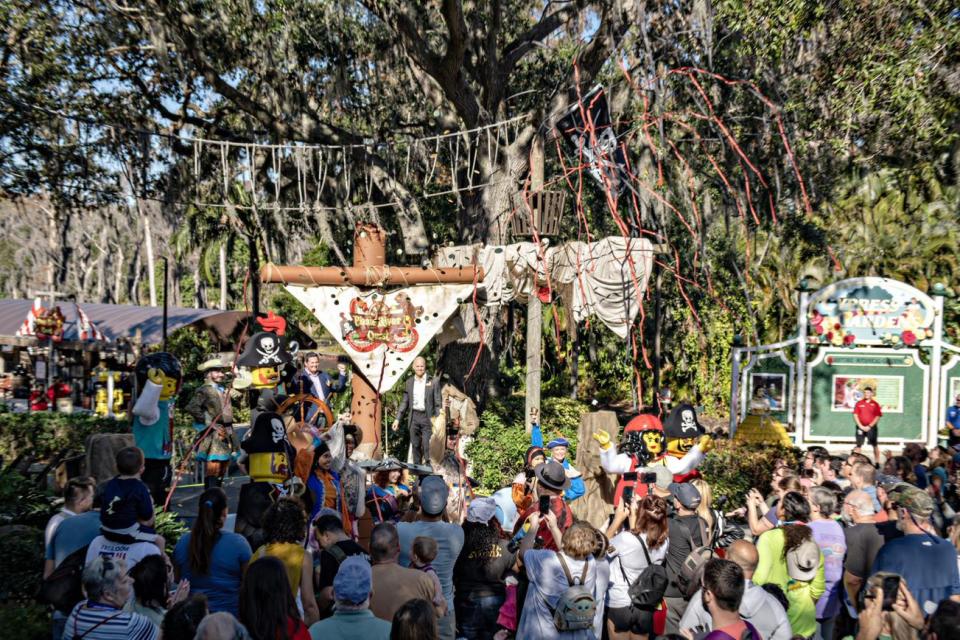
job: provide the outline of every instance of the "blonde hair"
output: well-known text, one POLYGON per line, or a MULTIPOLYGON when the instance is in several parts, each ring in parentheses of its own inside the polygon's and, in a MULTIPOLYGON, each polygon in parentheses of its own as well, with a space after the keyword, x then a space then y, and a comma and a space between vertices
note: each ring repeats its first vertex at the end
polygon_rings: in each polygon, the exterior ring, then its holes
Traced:
POLYGON ((700 492, 701 500, 697 508, 696 513, 707 523, 708 529, 712 529, 715 523, 712 507, 712 488, 706 481, 701 478, 694 478, 689 482, 700 492))
POLYGON ((576 522, 567 529, 563 534, 561 544, 561 548, 565 554, 577 560, 583 560, 592 555, 597 545, 597 541, 594 528, 586 522, 576 522))

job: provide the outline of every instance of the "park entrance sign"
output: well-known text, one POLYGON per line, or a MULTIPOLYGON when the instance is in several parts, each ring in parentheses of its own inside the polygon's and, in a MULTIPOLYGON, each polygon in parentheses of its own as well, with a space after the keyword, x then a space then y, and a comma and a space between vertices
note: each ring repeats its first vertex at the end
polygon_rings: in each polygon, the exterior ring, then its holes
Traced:
POLYGON ((916 442, 933 445, 944 419, 946 406, 960 387, 960 348, 942 340, 943 295, 930 296, 904 283, 883 278, 855 278, 833 283, 813 293, 800 289, 798 331, 792 339, 774 344, 749 347, 734 345, 731 431, 757 408, 791 427, 793 439, 798 446, 816 444, 849 446, 854 442, 853 408, 867 386, 873 388, 883 413, 878 434, 881 444, 916 442))

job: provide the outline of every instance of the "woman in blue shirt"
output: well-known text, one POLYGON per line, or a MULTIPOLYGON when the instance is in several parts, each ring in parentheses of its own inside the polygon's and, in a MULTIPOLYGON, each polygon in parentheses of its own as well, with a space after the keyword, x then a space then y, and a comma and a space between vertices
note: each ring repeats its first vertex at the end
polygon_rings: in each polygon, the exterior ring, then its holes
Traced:
POLYGON ((252 552, 247 540, 238 534, 221 530, 227 518, 227 496, 221 488, 212 488, 201 493, 197 518, 191 531, 180 538, 174 550, 173 557, 176 579, 189 579, 191 594, 202 593, 207 597, 210 612, 227 611, 236 617, 239 613, 239 595, 241 582, 252 552))

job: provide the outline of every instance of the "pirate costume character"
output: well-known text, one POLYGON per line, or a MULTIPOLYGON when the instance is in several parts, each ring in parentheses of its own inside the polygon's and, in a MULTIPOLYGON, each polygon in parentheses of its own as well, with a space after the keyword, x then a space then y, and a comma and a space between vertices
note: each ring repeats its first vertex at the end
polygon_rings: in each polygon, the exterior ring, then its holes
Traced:
POLYGON ((621 474, 615 491, 614 504, 618 506, 624 489, 629 483, 634 485, 636 495, 642 496, 646 495, 647 485, 637 480, 626 480, 622 474, 635 473, 643 467, 665 466, 674 476, 688 473, 697 467, 703 459, 705 450, 710 446, 711 440, 709 436, 701 436, 700 442, 681 458, 675 458, 667 455, 663 426, 659 419, 649 414, 642 414, 632 418, 625 428, 619 452, 612 442, 608 433, 600 429, 592 436, 598 441, 601 450, 600 455, 601 466, 608 473, 621 474))
POLYGON ((205 469, 204 487, 220 486, 229 466, 230 461, 236 457, 237 449, 233 427, 232 407, 229 398, 229 393, 221 383, 222 377, 215 374, 230 367, 225 359, 217 355, 209 358, 199 366, 198 370, 207 374, 204 384, 199 387, 185 407, 185 412, 193 418, 193 426, 197 433, 198 440, 197 453, 198 466, 203 465, 205 469))
POLYGON ((459 523, 461 519, 466 513, 469 504, 473 497, 473 481, 467 476, 467 462, 458 452, 460 441, 459 418, 454 418, 452 423, 447 426, 444 454, 436 470, 444 479, 448 487, 448 496, 447 513, 451 522, 459 523))
POLYGON ((173 406, 182 381, 182 368, 180 362, 170 353, 159 352, 140 357, 135 368, 135 374, 140 392, 132 411, 133 415, 132 430, 136 446, 143 451, 145 468, 141 479, 147 486, 155 503, 163 504, 172 477, 171 460, 173 437, 173 406))
POLYGON ((244 535, 255 549, 260 544, 262 518, 267 509, 279 498, 297 492, 289 481, 292 475, 292 462, 296 453, 286 436, 286 428, 282 417, 277 413, 264 411, 258 415, 248 436, 240 446, 247 455, 247 464, 251 481, 241 487, 235 528, 236 532, 244 535))
POLYGON ((346 529, 351 519, 345 508, 346 503, 340 473, 333 468, 333 458, 329 447, 325 441, 321 441, 314 450, 313 462, 307 484, 308 495, 312 502, 309 519, 311 523, 322 509, 332 509, 340 515, 346 529), (325 466, 322 458, 326 454, 331 454, 329 465, 325 466))
POLYGON ((512 486, 512 498, 519 514, 530 507, 536 499, 535 490, 536 482, 535 469, 546 461, 546 455, 541 446, 532 446, 527 449, 524 458, 524 470, 513 479, 512 486))
MULTIPOLYGON (((570 486, 564 491, 564 499, 568 502, 572 502, 582 497, 585 493, 585 487, 582 475, 576 468, 571 465, 568 458, 564 457, 562 465, 567 475, 571 480, 570 486)), ((531 445, 537 447, 544 447, 542 432, 540 424, 533 421, 531 433, 531 445)), ((552 450, 556 447, 561 446, 569 450, 569 441, 561 436, 554 439, 547 443, 545 449, 549 452, 547 456, 552 456, 552 450)))
POLYGON ((674 407, 664 422, 664 430, 667 441, 667 455, 669 459, 667 465, 674 474, 674 481, 679 484, 701 476, 698 469, 704 455, 712 446, 712 439, 698 421, 695 408, 688 403, 682 403, 674 407), (695 449, 699 451, 699 459, 694 464, 692 469, 686 472, 677 472, 673 470, 677 467, 671 465, 681 464, 685 456, 695 449))

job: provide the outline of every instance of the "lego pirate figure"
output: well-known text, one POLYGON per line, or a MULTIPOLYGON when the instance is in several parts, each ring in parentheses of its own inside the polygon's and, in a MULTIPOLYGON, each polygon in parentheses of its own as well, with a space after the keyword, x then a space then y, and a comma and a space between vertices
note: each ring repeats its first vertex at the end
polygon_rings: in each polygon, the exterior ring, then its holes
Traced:
POLYGON ((268 389, 276 387, 281 381, 281 374, 283 369, 292 362, 292 357, 288 350, 285 337, 265 330, 254 334, 250 337, 237 361, 237 366, 246 370, 238 377, 241 381, 240 387, 249 387, 255 389, 268 389))
POLYGON ((198 467, 203 470, 204 482, 205 487, 220 486, 231 462, 235 457, 238 449, 233 430, 233 413, 228 391, 223 384, 226 372, 231 366, 223 357, 218 355, 207 358, 197 369, 205 373, 205 381, 196 391, 185 407, 186 413, 192 417, 199 442, 196 450, 198 467))
POLYGON ((687 467, 681 461, 693 452, 695 456, 690 459, 693 468, 684 472, 676 471, 674 477, 675 482, 684 482, 701 475, 697 469, 701 463, 705 454, 712 448, 712 438, 705 434, 705 428, 698 422, 695 408, 687 403, 682 403, 674 407, 664 422, 664 429, 667 441, 667 456, 671 459, 667 464, 672 471, 676 468, 683 468, 687 467))
POLYGON ((619 453, 611 441, 610 436, 606 431, 598 430, 593 437, 598 441, 601 451, 600 455, 601 465, 607 473, 622 474, 615 491, 614 504, 618 505, 625 485, 635 485, 636 495, 645 495, 647 484, 642 479, 635 476, 642 467, 666 466, 669 471, 675 475, 688 473, 699 464, 703 457, 701 451, 710 441, 709 436, 701 436, 707 441, 696 445, 679 460, 667 455, 665 434, 660 420, 649 414, 642 414, 633 418, 625 427, 619 453))
POLYGON ((136 364, 135 373, 140 392, 132 411, 134 417, 132 429, 136 445, 143 451, 145 468, 141 478, 150 490, 155 504, 163 504, 171 481, 172 471, 170 463, 173 439, 173 412, 174 398, 182 382, 182 369, 178 360, 171 353, 160 352, 142 356, 136 364))
POLYGON ((283 496, 303 492, 303 485, 299 481, 291 482, 293 461, 296 453, 286 436, 286 428, 283 418, 278 413, 264 411, 258 415, 248 435, 240 446, 246 457, 245 463, 251 480, 241 488, 236 520, 235 531, 244 535, 253 546, 259 546, 262 516, 270 505, 283 496))
POLYGON ((92 372, 94 395, 94 413, 101 417, 114 417, 120 419, 126 417, 123 409, 125 405, 124 398, 124 392, 121 385, 122 381, 122 374, 117 371, 112 371, 103 359, 92 372))
POLYGON ((450 522, 461 523, 465 517, 470 503, 473 498, 474 481, 468 477, 468 460, 461 455, 461 435, 459 418, 455 416, 446 428, 445 450, 442 457, 435 469, 436 473, 442 476, 448 487, 447 515, 450 522))
POLYGON ((567 476, 571 480, 570 485, 564 492, 564 499, 569 503, 583 496, 585 492, 585 487, 582 475, 576 468, 572 466, 567 458, 569 447, 569 442, 566 438, 559 436, 553 439, 544 446, 543 438, 539 418, 539 410, 534 407, 531 411, 531 421, 532 425, 531 436, 531 446, 544 448, 551 459, 562 465, 567 476))

